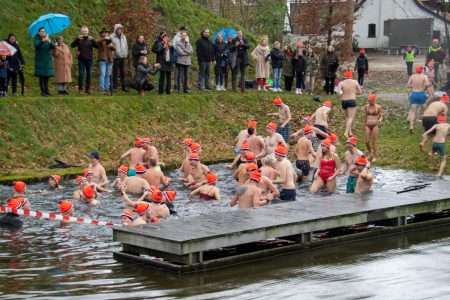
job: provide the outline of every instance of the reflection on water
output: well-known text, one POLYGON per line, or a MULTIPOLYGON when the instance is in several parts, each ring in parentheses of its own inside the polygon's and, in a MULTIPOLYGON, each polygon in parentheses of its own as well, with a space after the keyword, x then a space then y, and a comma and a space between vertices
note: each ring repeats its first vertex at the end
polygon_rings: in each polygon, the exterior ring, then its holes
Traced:
MULTIPOLYGON (((54 222, 28 219, 21 230, 16 232, 0 229, 0 299, 125 299, 282 299, 450 299, 450 229, 439 229, 424 233, 416 233, 324 249, 282 258, 277 257, 270 261, 204 274, 187 276, 182 278, 149 270, 144 266, 118 262, 112 258, 112 251, 119 250, 119 245, 111 241, 111 229, 74 224, 64 225, 54 222)), ((401 171, 376 169, 377 180, 375 189, 398 190, 406 186, 432 180, 430 176, 401 171)), ((173 185, 180 193, 175 206, 180 216, 193 216, 215 211, 229 210, 225 202, 189 201, 176 179, 173 185)), ((100 208, 90 209, 82 205, 77 206, 77 214, 117 222, 122 205, 116 193, 102 195, 100 208)), ((73 183, 68 183, 62 194, 48 193, 31 194, 30 198, 34 209, 55 211, 58 198, 70 196, 73 190, 73 183)), ((234 185, 229 172, 220 165, 210 167, 220 175, 220 186, 226 200, 233 193, 234 185)), ((43 183, 29 186, 30 193, 45 189, 43 183)), ((309 201, 311 194, 299 193, 299 201, 309 201)), ((3 200, 9 193, 9 187, 0 187, 3 200)), ((343 194, 345 178, 341 178, 339 192, 343 194)))

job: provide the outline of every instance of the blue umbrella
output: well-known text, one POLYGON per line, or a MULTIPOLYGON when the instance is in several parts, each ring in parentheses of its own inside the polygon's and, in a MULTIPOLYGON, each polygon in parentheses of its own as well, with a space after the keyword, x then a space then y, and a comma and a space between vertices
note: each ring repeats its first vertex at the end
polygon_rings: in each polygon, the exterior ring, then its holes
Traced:
POLYGON ((70 26, 71 22, 69 17, 65 15, 55 13, 51 13, 41 16, 28 27, 28 32, 33 38, 37 34, 40 28, 44 28, 49 36, 54 35, 63 31, 70 26))
POLYGON ((237 31, 233 28, 229 28, 230 27, 226 28, 221 28, 216 32, 214 34, 214 42, 216 42, 217 38, 217 37, 220 33, 223 37, 225 41, 227 40, 228 36, 231 36, 232 38, 236 38, 237 34, 237 31))

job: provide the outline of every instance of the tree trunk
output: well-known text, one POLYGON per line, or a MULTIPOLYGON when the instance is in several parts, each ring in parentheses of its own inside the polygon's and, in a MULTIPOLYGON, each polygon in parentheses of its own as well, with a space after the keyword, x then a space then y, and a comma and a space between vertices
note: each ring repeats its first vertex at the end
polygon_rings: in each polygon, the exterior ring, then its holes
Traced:
POLYGON ((352 56, 353 52, 352 39, 353 31, 354 19, 354 15, 355 1, 353 0, 347 0, 347 4, 346 7, 347 11, 345 15, 345 27, 344 38, 342 46, 342 58, 344 61, 348 61, 352 56))
POLYGON ((328 8, 327 25, 327 30, 328 34, 327 39, 327 46, 330 46, 332 41, 332 23, 333 9, 333 5, 332 0, 329 0, 328 4, 328 8))

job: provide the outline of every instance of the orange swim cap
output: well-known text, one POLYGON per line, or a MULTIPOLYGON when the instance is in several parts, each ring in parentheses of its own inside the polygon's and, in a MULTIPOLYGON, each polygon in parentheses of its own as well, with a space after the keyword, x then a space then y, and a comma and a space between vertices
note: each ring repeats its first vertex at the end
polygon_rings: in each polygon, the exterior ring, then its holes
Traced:
POLYGON ((163 198, 165 201, 166 202, 172 203, 175 200, 176 196, 176 191, 164 191, 162 192, 163 198))
POLYGON ((62 177, 58 175, 51 175, 50 178, 51 178, 55 181, 57 186, 59 186, 60 183, 62 179, 62 177))
POLYGON ((245 167, 246 167, 246 170, 248 173, 258 170, 258 167, 256 163, 252 162, 253 163, 247 163, 245 167))
POLYGON ((313 127, 310 125, 305 125, 303 129, 304 135, 308 135, 312 133, 313 131, 313 127))
POLYGON ((332 134, 329 134, 328 138, 330 139, 333 144, 337 141, 337 135, 334 133, 330 133, 332 134))
POLYGON ((193 143, 194 142, 192 138, 185 138, 182 143, 184 145, 188 147, 190 147, 193 143))
POLYGON ((330 100, 326 100, 325 102, 324 100, 323 106, 325 106, 329 108, 333 107, 332 106, 332 101, 330 100))
POLYGON ((349 144, 354 145, 352 146, 357 146, 358 140, 359 139, 355 136, 351 136, 347 139, 346 143, 349 144))
POLYGON ((20 193, 24 193, 26 188, 26 186, 25 182, 21 181, 17 181, 13 183, 15 192, 20 193))
POLYGON ((136 137, 134 143, 136 147, 140 147, 143 146, 144 143, 143 142, 142 138, 138 137, 136 137))
POLYGON ((163 201, 163 196, 162 192, 158 189, 154 190, 151 194, 151 198, 150 198, 153 202, 158 203, 162 203, 163 201))
POLYGON ((446 123, 447 121, 447 115, 445 114, 439 114, 437 117, 438 124, 439 123, 446 123))
POLYGON ((283 102, 281 98, 278 96, 275 98, 274 97, 273 104, 276 106, 282 106, 283 102))
POLYGON ((247 123, 247 128, 252 128, 256 129, 257 127, 257 121, 254 119, 250 119, 252 120, 248 120, 247 123))
POLYGON ((133 212, 129 209, 124 209, 121 214, 121 217, 125 217, 129 219, 130 221, 134 221, 133 218, 133 212))
POLYGON ((189 157, 189 160, 192 161, 199 161, 200 159, 199 154, 197 153, 191 153, 189 157))
POLYGON ((355 164, 359 166, 365 166, 369 163, 368 162, 367 158, 363 155, 359 156, 355 159, 355 164))
POLYGON ((64 199, 58 202, 58 206, 61 213, 63 214, 69 212, 73 207, 72 201, 64 199))
POLYGON ((136 174, 144 174, 146 172, 146 168, 142 165, 139 164, 135 166, 136 174))
POLYGON ((7 204, 8 208, 17 210, 18 209, 22 209, 25 205, 26 202, 24 198, 22 197, 19 197, 15 198, 11 198, 7 200, 7 204))
POLYGON ((279 143, 275 149, 275 155, 278 156, 282 157, 286 157, 288 153, 288 149, 287 148, 284 144, 280 143, 280 145, 279 143))
POLYGON ((211 185, 216 183, 218 179, 218 176, 212 172, 209 172, 207 175, 207 183, 211 185))
POLYGON ((201 145, 198 143, 193 142, 189 147, 191 153, 199 153, 201 149, 201 145))
POLYGON ((343 74, 345 79, 352 79, 353 77, 353 72, 350 70, 345 70, 343 74))
POLYGON ((118 169, 118 173, 127 174, 127 173, 129 169, 127 165, 121 165, 118 169))
POLYGON ((277 126, 275 122, 271 122, 265 127, 268 129, 275 131, 277 130, 277 126))
POLYGON ((89 199, 93 199, 95 196, 95 192, 94 188, 90 185, 88 185, 83 188, 82 192, 85 198, 89 199))
POLYGON ((247 162, 251 162, 255 161, 256 157, 255 153, 250 151, 246 153, 244 159, 245 157, 245 161, 247 162))
POLYGON ((377 98, 376 94, 372 93, 369 93, 368 96, 368 101, 372 103, 376 101, 377 99, 377 98))
POLYGON ((248 151, 250 149, 250 145, 248 141, 249 140, 245 140, 241 143, 240 148, 240 150, 243 151, 248 151))
POLYGON ((149 203, 145 202, 137 202, 134 208, 136 213, 141 216, 145 214, 150 207, 149 203))
POLYGON ((421 65, 417 65, 415 69, 417 71, 415 72, 419 74, 423 72, 423 66, 421 65))
POLYGON ((326 138, 326 139, 322 141, 321 146, 324 147, 325 147, 329 148, 332 144, 332 140, 330 138, 326 138))
POLYGON ((256 182, 260 182, 261 180, 261 172, 258 170, 251 172, 250 175, 250 179, 256 182))
POLYGON ((446 94, 444 94, 440 97, 440 101, 444 103, 448 103, 449 102, 449 98, 448 94, 444 93, 446 94))

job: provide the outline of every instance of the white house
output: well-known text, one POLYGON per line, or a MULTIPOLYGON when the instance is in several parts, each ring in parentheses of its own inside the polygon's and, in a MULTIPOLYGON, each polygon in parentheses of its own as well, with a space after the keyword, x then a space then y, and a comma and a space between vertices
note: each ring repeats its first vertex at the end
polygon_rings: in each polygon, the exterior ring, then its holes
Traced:
POLYGON ((354 26, 354 36, 358 41, 359 47, 364 48, 397 48, 408 45, 414 45, 420 48, 426 47, 434 36, 441 38, 445 35, 445 27, 443 19, 417 0, 367 0, 362 2, 361 6, 356 12, 356 20, 354 26))

